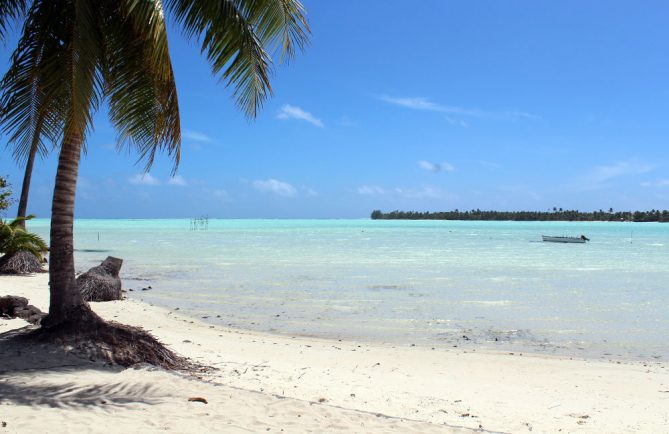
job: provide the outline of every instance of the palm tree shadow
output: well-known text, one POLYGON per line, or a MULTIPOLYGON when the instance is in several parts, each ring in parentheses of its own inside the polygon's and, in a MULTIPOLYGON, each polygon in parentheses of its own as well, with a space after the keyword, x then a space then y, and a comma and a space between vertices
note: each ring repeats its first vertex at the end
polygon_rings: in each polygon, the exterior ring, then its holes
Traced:
POLYGON ((141 380, 101 381, 97 384, 93 384, 89 381, 80 382, 67 380, 77 378, 91 370, 99 371, 102 375, 118 373, 123 369, 98 362, 83 359, 54 344, 27 342, 21 339, 21 335, 32 328, 28 327, 0 334, 0 404, 6 404, 28 406, 46 406, 56 408, 84 408, 103 405, 108 406, 121 406, 134 403, 155 404, 167 396, 150 383, 141 380))
POLYGON ((74 383, 42 384, 38 385, 15 381, 10 378, 0 382, 0 403, 5 404, 27 406, 47 406, 53 408, 81 408, 105 406, 122 406, 135 403, 150 404, 157 404, 160 398, 154 395, 152 386, 146 383, 129 385, 124 383, 89 385, 84 386, 74 383))

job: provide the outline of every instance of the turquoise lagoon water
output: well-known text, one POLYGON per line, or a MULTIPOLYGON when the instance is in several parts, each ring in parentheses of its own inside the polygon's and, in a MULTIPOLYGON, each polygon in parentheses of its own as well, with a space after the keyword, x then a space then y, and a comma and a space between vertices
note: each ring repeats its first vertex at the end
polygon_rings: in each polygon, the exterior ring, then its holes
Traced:
MULTIPOLYGON (((124 258, 124 287, 135 289, 127 295, 226 325, 272 332, 418 345, 471 347, 604 357, 643 358, 669 358, 669 224, 604 223, 324 220, 210 220, 207 231, 189 231, 189 220, 179 220, 77 220, 75 226, 77 271, 84 271, 109 255, 124 258), (584 245, 541 243, 541 235, 587 235, 593 241, 584 245), (151 291, 139 290, 150 285, 151 291)), ((30 228, 47 236, 48 220, 34 220, 30 228)))

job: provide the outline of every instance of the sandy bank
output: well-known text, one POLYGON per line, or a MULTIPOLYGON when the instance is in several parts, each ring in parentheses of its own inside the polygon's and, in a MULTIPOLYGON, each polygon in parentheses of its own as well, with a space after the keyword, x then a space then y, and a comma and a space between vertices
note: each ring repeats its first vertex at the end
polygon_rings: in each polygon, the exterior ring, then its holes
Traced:
MULTIPOLYGON (((669 432, 669 373, 664 361, 622 363, 513 354, 492 354, 440 348, 402 347, 262 334, 215 326, 134 300, 93 304, 93 309, 107 319, 144 327, 181 354, 217 369, 199 380, 149 369, 108 370, 93 365, 57 367, 61 365, 81 365, 81 361, 62 355, 39 352, 26 358, 0 345, 0 420, 8 423, 0 432, 132 432, 136 431, 217 432, 305 432, 470 432, 462 427, 500 432, 669 432), (206 397, 208 404, 187 402, 192 395, 206 397)), ((47 275, 25 277, 0 277, 0 295, 22 295, 45 311, 48 304, 47 275)), ((0 333, 26 325, 21 320, 0 320, 0 333)))

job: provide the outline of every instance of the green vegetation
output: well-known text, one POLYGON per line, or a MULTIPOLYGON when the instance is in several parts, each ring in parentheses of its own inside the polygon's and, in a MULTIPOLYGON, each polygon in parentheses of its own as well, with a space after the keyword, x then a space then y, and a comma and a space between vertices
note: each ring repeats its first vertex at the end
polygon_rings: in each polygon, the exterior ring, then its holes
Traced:
POLYGON ((34 218, 32 215, 25 218, 17 218, 9 222, 0 221, 0 254, 4 254, 6 258, 22 251, 29 252, 41 261, 43 258, 43 254, 47 252, 48 248, 46 242, 39 236, 33 233, 27 232, 22 226, 22 221, 34 218))
POLYGON ((551 211, 546 212, 534 211, 482 211, 478 209, 469 211, 461 211, 457 209, 452 211, 439 212, 394 211, 386 213, 375 209, 371 214, 371 219, 390 220, 458 220, 481 221, 623 221, 646 222, 669 222, 669 211, 665 210, 635 211, 620 211, 614 212, 612 208, 607 211, 602 210, 590 212, 580 212, 576 210, 564 210, 555 208, 551 211))
POLYGON ((3 211, 7 209, 11 204, 10 197, 12 193, 10 185, 6 179, 0 176, 0 216, 3 211))
POLYGON ((0 221, 0 261, 0 274, 21 274, 42 272, 43 254, 48 251, 47 245, 43 239, 37 235, 26 231, 25 228, 25 221, 33 218, 35 216, 29 216, 25 218, 21 217, 9 222, 0 221))

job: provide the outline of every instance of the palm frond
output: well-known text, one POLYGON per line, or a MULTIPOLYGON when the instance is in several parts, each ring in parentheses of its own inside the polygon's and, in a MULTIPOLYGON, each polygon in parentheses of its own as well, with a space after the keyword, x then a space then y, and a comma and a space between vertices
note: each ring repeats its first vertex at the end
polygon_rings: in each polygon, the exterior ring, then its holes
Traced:
POLYGON ((288 60, 308 43, 309 29, 304 9, 299 0, 125 0, 93 2, 89 0, 6 0, 0 3, 0 39, 9 22, 25 12, 26 18, 21 39, 12 59, 11 67, 0 84, 0 122, 3 132, 9 135, 15 158, 20 161, 29 155, 31 149, 46 153, 48 141, 56 143, 67 137, 80 138, 85 147, 87 133, 92 127, 92 118, 104 98, 110 102, 109 116, 119 134, 119 144, 136 148, 148 170, 159 150, 167 151, 178 166, 181 142, 178 99, 169 52, 163 4, 189 38, 197 40, 211 65, 213 73, 233 89, 233 97, 248 117, 253 118, 272 91, 269 78, 272 70, 272 54, 288 60))
POLYGON ((0 83, 0 120, 2 124, 2 131, 10 137, 6 146, 13 147, 13 157, 20 162, 25 161, 34 146, 41 155, 47 154, 46 141, 57 142, 61 138, 64 115, 62 97, 55 91, 60 87, 54 87, 55 81, 53 75, 61 70, 63 49, 53 36, 54 27, 59 24, 59 1, 41 2, 36 1, 29 12, 17 47, 12 56, 10 67, 0 83))
POLYGON ((109 14, 110 19, 105 22, 105 53, 103 73, 106 84, 110 118, 119 133, 119 144, 133 147, 139 152, 139 159, 144 161, 146 171, 152 165, 157 151, 164 150, 173 158, 175 171, 179 163, 181 138, 180 133, 180 120, 176 86, 168 49, 166 28, 160 3, 145 2, 139 5, 131 0, 121 3, 121 16, 109 14), (148 27, 144 20, 151 21, 148 27))
MULTIPOLYGON (((42 258, 42 254, 48 251, 48 247, 45 241, 38 235, 27 231, 17 224, 20 219, 16 219, 9 223, 0 222, 0 253, 7 255, 11 255, 22 250, 30 252, 40 259, 42 258)), ((22 220, 33 218, 30 216, 22 220)))
POLYGON ((239 1, 241 7, 247 5, 249 20, 256 29, 256 33, 268 52, 280 50, 280 59, 288 61, 293 57, 297 50, 303 50, 309 41, 310 31, 303 6, 298 0, 253 0, 249 1, 239 1))
POLYGON ((68 103, 69 111, 65 124, 64 133, 65 137, 80 137, 83 144, 89 130, 92 126, 92 117, 99 107, 103 94, 103 81, 99 65, 99 61, 102 56, 103 36, 99 27, 101 8, 97 7, 96 3, 85 0, 73 0, 68 2, 70 18, 68 22, 67 37, 65 44, 68 52, 67 59, 67 88, 70 94, 68 103))
POLYGON ((30 215, 23 217, 17 217, 8 223, 4 222, 2 223, 12 228, 22 228, 21 222, 22 223, 31 220, 35 218, 35 215, 31 214, 30 215))
POLYGON ((11 22, 16 21, 26 12, 28 5, 28 0, 2 0, 0 3, 0 41, 4 41, 11 22))
POLYGON ((182 27, 185 35, 190 38, 199 40, 201 47, 212 67, 213 73, 233 87, 233 97, 248 117, 255 117, 262 104, 272 92, 269 80, 272 62, 255 31, 246 8, 239 8, 239 2, 227 1, 167 0, 165 5, 182 27))

